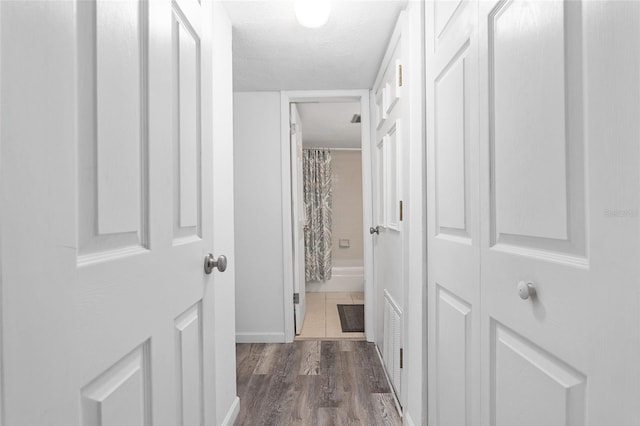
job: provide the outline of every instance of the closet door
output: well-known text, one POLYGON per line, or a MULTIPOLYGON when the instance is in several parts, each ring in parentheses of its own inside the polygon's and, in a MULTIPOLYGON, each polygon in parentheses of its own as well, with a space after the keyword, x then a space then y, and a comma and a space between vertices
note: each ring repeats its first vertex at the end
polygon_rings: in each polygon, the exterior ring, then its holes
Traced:
POLYGON ((429 423, 433 425, 464 425, 477 424, 480 417, 479 402, 480 254, 478 196, 478 156, 477 31, 476 2, 462 0, 458 2, 444 1, 427 2, 426 19, 427 104, 428 236, 428 305, 429 423))
POLYGON ((638 242, 639 148, 639 15, 637 3, 509 0, 479 3, 480 43, 481 202, 482 416, 484 423, 494 425, 639 424, 639 351, 638 242), (629 210, 635 217, 623 217, 629 210))

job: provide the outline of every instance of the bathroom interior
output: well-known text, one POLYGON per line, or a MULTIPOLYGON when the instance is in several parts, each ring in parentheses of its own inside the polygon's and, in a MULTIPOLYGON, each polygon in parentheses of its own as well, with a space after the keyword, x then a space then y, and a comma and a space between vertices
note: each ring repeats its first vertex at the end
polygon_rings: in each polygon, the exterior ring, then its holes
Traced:
POLYGON ((299 114, 303 152, 304 208, 305 272, 306 311, 301 332, 294 337, 298 340, 311 339, 364 339, 364 284, 362 167, 360 102, 316 102, 300 103, 296 105, 299 114), (319 205, 312 200, 323 199, 325 206, 319 205), (323 181, 324 188, 318 188, 318 180, 323 181), (317 242, 325 236, 327 242, 317 242), (318 165, 318 156, 323 160, 318 165))

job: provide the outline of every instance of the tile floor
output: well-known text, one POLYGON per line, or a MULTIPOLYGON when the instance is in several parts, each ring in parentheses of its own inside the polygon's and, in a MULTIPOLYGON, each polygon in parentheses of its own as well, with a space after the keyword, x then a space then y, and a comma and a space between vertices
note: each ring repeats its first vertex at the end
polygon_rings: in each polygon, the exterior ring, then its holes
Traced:
POLYGON ((341 329, 340 320, 337 308, 337 304, 364 304, 364 293, 312 292, 306 292, 306 313, 301 334, 296 336, 296 340, 322 339, 326 340, 341 339, 352 339, 363 340, 365 336, 363 332, 357 332, 343 333, 341 329))

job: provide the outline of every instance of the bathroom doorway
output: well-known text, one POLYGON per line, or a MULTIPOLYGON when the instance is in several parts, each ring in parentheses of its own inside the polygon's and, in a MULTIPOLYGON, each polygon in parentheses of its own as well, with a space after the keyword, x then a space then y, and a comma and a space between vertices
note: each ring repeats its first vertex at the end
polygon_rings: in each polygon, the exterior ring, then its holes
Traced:
POLYGON ((371 274, 371 239, 366 224, 371 223, 371 191, 369 139, 368 92, 359 90, 356 97, 350 90, 349 96, 301 96, 299 92, 292 96, 283 96, 283 112, 286 103, 289 131, 287 147, 289 157, 287 163, 291 164, 289 184, 283 188, 283 205, 286 187, 290 188, 289 227, 291 246, 291 284, 292 298, 285 305, 285 310, 291 312, 291 337, 298 339, 372 339, 372 315, 367 315, 374 303, 368 302, 366 284, 374 281, 366 276, 371 274))

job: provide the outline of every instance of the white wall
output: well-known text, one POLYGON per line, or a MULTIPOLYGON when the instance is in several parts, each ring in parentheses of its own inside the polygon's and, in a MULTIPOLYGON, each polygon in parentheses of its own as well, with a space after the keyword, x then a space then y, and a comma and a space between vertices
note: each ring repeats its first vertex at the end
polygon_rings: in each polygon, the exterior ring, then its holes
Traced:
POLYGON ((284 342, 283 269, 282 249, 283 245, 282 210, 280 107, 280 92, 236 92, 234 97, 234 169, 236 272, 236 337, 238 342, 284 342))

